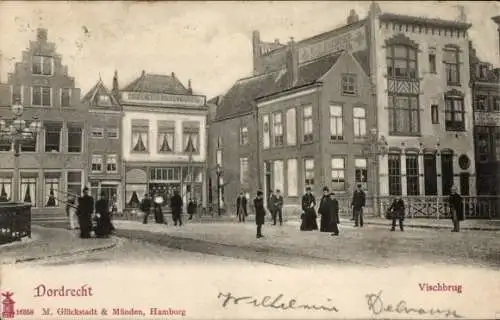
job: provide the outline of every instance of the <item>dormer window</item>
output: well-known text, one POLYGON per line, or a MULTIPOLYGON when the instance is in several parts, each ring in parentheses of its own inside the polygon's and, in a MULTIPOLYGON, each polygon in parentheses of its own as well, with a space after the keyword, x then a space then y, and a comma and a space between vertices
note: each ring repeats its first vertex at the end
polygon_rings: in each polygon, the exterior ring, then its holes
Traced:
POLYGON ((32 61, 32 74, 41 75, 52 75, 53 73, 53 59, 52 57, 40 56, 33 56, 32 61))
POLYGON ((99 103, 108 104, 110 101, 110 99, 108 95, 99 95, 99 103))

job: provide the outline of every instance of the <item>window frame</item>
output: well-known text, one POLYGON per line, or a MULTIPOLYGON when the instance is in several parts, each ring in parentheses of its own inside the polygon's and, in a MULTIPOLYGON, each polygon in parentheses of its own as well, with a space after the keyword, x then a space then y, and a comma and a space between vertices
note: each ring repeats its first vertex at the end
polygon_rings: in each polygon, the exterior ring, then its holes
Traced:
POLYGON ((33 55, 31 61, 31 70, 30 70, 32 75, 41 76, 53 76, 54 74, 54 57, 41 55, 33 55), (35 58, 40 58, 40 73, 38 73, 34 72, 34 59, 37 59, 35 58), (50 62, 50 73, 44 73, 44 60, 49 58, 50 62))
POLYGON ((429 73, 433 74, 437 74, 437 62, 436 53, 434 52, 432 52, 428 54, 429 72, 429 73))
POLYGON ((388 94, 388 102, 389 124, 389 134, 392 136, 417 136, 421 135, 420 103, 418 95, 408 94, 388 94), (398 124, 396 120, 398 119, 398 111, 404 113, 408 116, 407 121, 408 125, 409 124, 413 123, 413 114, 415 113, 417 120, 416 122, 417 126, 417 131, 413 132, 411 130, 411 124, 407 131, 397 131, 398 124), (408 101, 408 108, 400 108, 396 103, 399 98, 406 98, 408 101), (414 98, 415 105, 414 107, 412 102, 414 98))
POLYGON ((305 187, 309 186, 309 187, 313 188, 315 184, 316 175, 315 174, 315 159, 311 157, 309 157, 303 159, 303 170, 304 174, 303 175, 303 182, 305 187), (312 168, 308 168, 308 163, 312 163, 312 168), (308 178, 308 173, 312 175, 312 178, 308 178), (309 182, 312 180, 312 183, 309 182))
POLYGON ((455 47, 448 46, 444 48, 443 53, 443 63, 445 67, 445 71, 446 81, 447 85, 454 86, 461 86, 461 72, 460 68, 461 64, 460 57, 460 49, 455 47), (455 82, 452 78, 451 80, 449 74, 449 69, 452 65, 456 67, 456 80, 455 82), (446 54, 450 54, 450 53, 454 54, 454 61, 449 60, 451 61, 446 60, 446 54))
POLYGON ((353 130, 354 138, 357 139, 361 139, 366 137, 367 135, 367 108, 363 106, 354 106, 353 109, 353 130), (356 114, 356 109, 363 110, 363 117, 357 116, 356 114), (364 127, 364 134, 361 134, 361 128, 364 127))
POLYGON ((284 127, 284 116, 283 112, 279 111, 272 113, 272 143, 273 147, 280 147, 284 146, 285 142, 284 127))
POLYGON ((418 49, 412 46, 406 44, 398 43, 387 45, 386 50, 387 78, 392 79, 397 79, 415 81, 419 80, 418 63, 418 49), (406 75, 396 75, 396 61, 405 61, 406 69, 406 75), (405 57, 396 57, 395 54, 397 48, 405 48, 405 57), (414 74, 410 74, 410 64, 413 62, 415 65, 414 69, 414 74), (414 52, 415 58, 411 58, 411 52, 414 52))
POLYGON ((247 126, 244 126, 240 127, 240 145, 245 146, 246 144, 247 146, 249 142, 248 139, 248 128, 247 126))
POLYGON ((329 107, 329 123, 330 141, 344 141, 344 110, 343 105, 339 104, 330 104, 329 107), (340 116, 335 114, 333 114, 333 108, 338 108, 340 111, 340 116), (335 132, 332 132, 333 126, 335 130, 335 132))
POLYGON ((331 173, 330 178, 331 190, 334 191, 345 191, 346 189, 346 174, 347 170, 346 165, 346 156, 341 156, 335 155, 331 157, 330 165, 331 173), (341 160, 342 162, 342 168, 340 168, 334 167, 334 160, 341 160), (334 172, 338 174, 337 175, 334 179, 334 172))
POLYGON ((115 127, 108 127, 106 128, 106 132, 105 134, 107 139, 119 139, 119 128, 115 127), (117 134, 114 136, 110 136, 110 134, 111 132, 115 132, 117 134))
POLYGON ((72 92, 71 88, 60 88, 60 106, 63 108, 67 107, 71 107, 71 100, 72 92), (63 104, 63 94, 66 90, 68 93, 68 104, 66 105, 63 104))
POLYGON ((82 153, 83 151, 84 146, 83 139, 83 127, 73 126, 69 126, 68 125, 66 134, 67 138, 67 152, 70 153, 82 153), (72 134, 76 134, 76 132, 71 132, 71 129, 79 129, 79 134, 80 142, 79 151, 70 151, 70 135, 72 134))
POLYGON ((90 132, 90 137, 93 139, 103 139, 104 137, 104 128, 102 127, 92 126, 90 132), (100 131, 100 135, 96 135, 94 134, 99 133, 100 131))
POLYGON ((248 156, 244 156, 239 158, 239 162, 240 180, 240 184, 242 184, 246 183, 248 179, 249 167, 249 158, 248 156), (243 170, 244 166, 245 165, 246 165, 245 170, 243 170))
POLYGON ((401 159, 401 154, 399 153, 393 152, 388 154, 388 191, 390 196, 397 195, 402 195, 402 182, 401 159), (396 166, 391 166, 391 162, 393 165, 394 163, 399 164, 396 166))
POLYGON ((420 178, 419 157, 418 153, 407 153, 405 158, 406 170, 405 174, 406 178, 406 194, 409 196, 420 196, 420 178))
POLYGON ((358 184, 362 184, 364 191, 365 189, 366 191, 369 180, 368 173, 368 162, 369 162, 368 158, 362 157, 356 157, 354 160, 354 178, 356 185, 358 184), (358 160, 363 160, 364 162, 364 166, 359 166, 358 164, 358 160), (362 178, 362 177, 364 177, 364 182, 362 178))
POLYGON ((104 170, 104 156, 101 154, 92 154, 91 157, 91 173, 102 173, 104 170), (98 169, 94 169, 94 165, 98 165, 101 167, 98 169), (99 161, 94 161, 94 160, 98 160, 99 161))
POLYGON ((434 124, 439 124, 439 105, 435 104, 431 104, 431 123, 434 124))
POLYGON ((118 173, 118 155, 116 154, 110 154, 106 155, 106 173, 118 173), (113 163, 115 167, 114 170, 110 170, 109 167, 111 165, 113 165, 113 163))
POLYGON ((307 105, 302 108, 302 122, 303 126, 302 127, 302 142, 305 143, 312 143, 314 140, 314 125, 313 116, 314 114, 312 105, 307 105), (310 115, 306 115, 306 110, 311 110, 310 115))
MULTIPOLYGON (((44 152, 47 153, 58 153, 62 152, 62 127, 53 126, 44 126, 44 152), (58 136, 57 150, 51 149, 53 150, 48 151, 47 149, 48 145, 47 141, 48 135, 49 134, 56 134, 57 132, 58 136), (53 129, 51 128, 56 128, 60 129, 58 131, 54 130, 54 131, 47 129, 53 129)), ((48 144, 50 145, 52 145, 53 144, 48 144)))
POLYGON ((445 130, 448 131, 462 132, 467 130, 466 129, 465 117, 466 111, 465 113, 464 97, 458 96, 445 96, 445 130), (457 106, 456 102, 460 102, 461 106, 461 110, 457 110, 457 106), (457 114, 461 114, 461 120, 455 120, 457 114), (448 115, 451 115, 452 120, 448 120, 448 115))
POLYGON ((357 74, 350 73, 346 73, 341 75, 341 89, 342 95, 349 96, 353 96, 357 95, 358 89, 358 83, 357 74), (353 87, 351 91, 349 87, 353 87))
POLYGON ((31 105, 37 107, 52 107, 53 103, 52 98, 52 87, 36 85, 31 87, 31 105), (40 90, 40 104, 36 104, 35 101, 35 88, 39 88, 40 90), (49 96, 49 102, 48 104, 44 104, 44 94, 43 90, 48 88, 49 93, 48 98, 49 96))

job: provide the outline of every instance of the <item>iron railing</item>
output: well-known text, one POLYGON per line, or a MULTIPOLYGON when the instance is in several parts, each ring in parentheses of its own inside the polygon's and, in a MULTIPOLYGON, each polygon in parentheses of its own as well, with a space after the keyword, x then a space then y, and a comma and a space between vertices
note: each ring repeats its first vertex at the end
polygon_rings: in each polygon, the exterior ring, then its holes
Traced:
POLYGON ((3 244, 21 240, 24 237, 31 237, 31 204, 25 204, 9 202, 5 202, 0 204, 0 244, 3 244))

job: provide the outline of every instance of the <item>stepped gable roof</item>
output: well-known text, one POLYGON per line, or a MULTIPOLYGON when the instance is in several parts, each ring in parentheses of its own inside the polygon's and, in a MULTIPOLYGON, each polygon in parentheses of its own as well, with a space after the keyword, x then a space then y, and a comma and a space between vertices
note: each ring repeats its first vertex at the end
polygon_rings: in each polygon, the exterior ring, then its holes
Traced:
POLYGON ((223 120, 230 117, 245 114, 251 112, 256 107, 256 99, 272 95, 279 92, 315 83, 319 79, 327 72, 329 71, 343 53, 339 52, 322 57, 299 65, 299 77, 293 87, 288 86, 288 71, 285 69, 263 74, 253 77, 238 80, 223 97, 220 102, 215 119, 217 121, 223 120))
POLYGON ((8 84, 0 83, 0 106, 9 106, 11 103, 11 94, 10 87, 8 84))
POLYGON ((83 103, 87 103, 94 107, 111 108, 115 108, 119 106, 119 102, 110 92, 104 84, 100 78, 97 83, 85 94, 81 101, 83 103), (104 95, 109 97, 109 103, 104 103, 99 100, 99 96, 104 95))
POLYGON ((176 78, 173 72, 171 76, 167 75, 152 74, 148 74, 143 71, 140 77, 133 81, 122 89, 122 91, 136 92, 159 93, 171 94, 186 95, 191 95, 188 89, 176 78))

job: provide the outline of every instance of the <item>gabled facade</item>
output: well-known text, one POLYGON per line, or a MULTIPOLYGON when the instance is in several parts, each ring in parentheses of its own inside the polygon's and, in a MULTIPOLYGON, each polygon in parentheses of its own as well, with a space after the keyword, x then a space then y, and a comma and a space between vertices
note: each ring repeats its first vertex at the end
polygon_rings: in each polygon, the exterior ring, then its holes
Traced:
MULTIPOLYGON (((19 101, 24 107, 24 117, 29 120, 35 115, 42 121, 43 127, 36 140, 21 145, 21 156, 15 161, 12 145, 4 140, 0 146, 0 176, 2 188, 10 199, 32 203, 35 214, 40 212, 39 208, 62 213, 64 204, 56 199, 67 199, 67 193, 80 194, 87 178, 89 153, 86 143, 89 119, 88 107, 80 103, 80 89, 76 88, 74 78, 69 76, 67 67, 63 65, 61 56, 57 54, 55 45, 48 40, 47 30, 38 28, 36 41, 31 41, 27 50, 23 51, 21 61, 16 63, 14 71, 8 75, 9 97, 9 105, 19 101), (19 170, 19 177, 13 174, 19 170)), ((9 106, 2 105, 0 112, 1 118, 12 118, 9 106)))
POLYGON ((206 173, 207 135, 206 131, 207 113, 206 96, 193 94, 190 81, 187 89, 173 73, 169 75, 161 75, 149 74, 143 71, 139 77, 120 91, 120 102, 123 112, 121 142, 121 152, 124 163, 125 187, 124 207, 129 208, 137 206, 139 201, 143 198, 145 193, 162 196, 168 204, 174 190, 179 190, 185 202, 192 196, 200 206, 206 206, 206 173))
POLYGON ((89 170, 88 179, 92 195, 97 199, 101 197, 101 193, 105 194, 106 198, 110 199, 115 199, 118 204, 118 211, 122 211, 123 197, 123 190, 122 177, 123 172, 121 150, 121 135, 122 113, 117 94, 118 90, 118 76, 116 72, 113 81, 113 91, 109 91, 100 78, 93 88, 82 98, 82 103, 88 106, 89 110, 89 124, 88 147, 90 151, 88 155, 89 170))
POLYGON ((371 99, 371 87, 369 79, 361 65, 353 55, 345 51, 324 56, 285 70, 277 81, 283 83, 279 86, 285 89, 257 99, 260 142, 259 161, 264 194, 269 195, 271 190, 281 190, 287 205, 300 205, 300 199, 306 187, 311 187, 314 193, 319 194, 325 185, 339 196, 345 195, 358 183, 363 184, 370 195, 377 180, 374 174, 374 167, 367 150, 368 129, 375 125, 375 114, 371 99))

